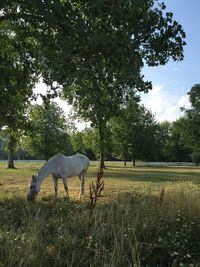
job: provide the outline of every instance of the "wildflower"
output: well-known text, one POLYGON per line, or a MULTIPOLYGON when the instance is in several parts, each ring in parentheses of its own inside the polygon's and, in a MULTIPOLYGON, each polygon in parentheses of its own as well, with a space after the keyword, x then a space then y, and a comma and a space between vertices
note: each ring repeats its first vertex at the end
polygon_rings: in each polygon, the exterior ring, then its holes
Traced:
POLYGON ((186 254, 187 257, 190 258, 191 258, 191 255, 190 254, 186 254))

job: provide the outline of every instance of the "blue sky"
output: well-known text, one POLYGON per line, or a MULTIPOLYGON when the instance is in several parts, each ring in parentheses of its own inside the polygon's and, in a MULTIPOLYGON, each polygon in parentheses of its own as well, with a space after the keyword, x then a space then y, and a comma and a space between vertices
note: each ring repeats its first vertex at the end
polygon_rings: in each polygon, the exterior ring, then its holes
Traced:
POLYGON ((174 19, 178 21, 182 25, 186 35, 186 40, 187 44, 184 49, 184 60, 180 62, 173 62, 172 60, 164 66, 154 67, 149 67, 145 66, 143 70, 146 79, 152 81, 153 85, 153 90, 147 94, 142 95, 142 101, 146 107, 152 110, 158 121, 168 120, 171 121, 175 120, 181 116, 180 107, 181 106, 189 107, 189 102, 187 93, 193 85, 200 82, 200 0, 164 0, 167 7, 167 11, 171 11, 174 15, 174 19))

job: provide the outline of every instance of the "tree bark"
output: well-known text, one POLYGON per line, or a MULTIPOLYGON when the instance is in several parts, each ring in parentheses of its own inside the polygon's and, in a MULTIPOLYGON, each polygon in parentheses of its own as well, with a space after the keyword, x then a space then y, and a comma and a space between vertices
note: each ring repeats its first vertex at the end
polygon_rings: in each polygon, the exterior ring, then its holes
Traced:
POLYGON ((124 166, 126 166, 127 162, 128 148, 127 144, 125 144, 124 149, 124 166))
POLYGON ((99 122, 99 133, 100 149, 100 168, 101 168, 105 169, 106 167, 105 168, 104 153, 104 134, 102 124, 103 123, 99 122))
POLYGON ((133 163, 134 168, 136 165, 136 160, 134 156, 132 161, 133 163))
POLYGON ((136 163, 136 156, 134 151, 136 150, 133 148, 132 159, 133 166, 135 167, 136 163))
POLYGON ((8 145, 8 161, 7 168, 16 169, 16 168, 14 164, 14 155, 16 140, 12 134, 10 134, 10 137, 8 145))

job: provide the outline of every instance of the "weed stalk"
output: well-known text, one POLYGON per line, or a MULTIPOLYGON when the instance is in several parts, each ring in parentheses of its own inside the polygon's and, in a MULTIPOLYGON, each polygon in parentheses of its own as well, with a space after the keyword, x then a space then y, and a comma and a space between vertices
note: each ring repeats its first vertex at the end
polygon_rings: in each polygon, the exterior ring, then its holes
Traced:
POLYGON ((97 174, 96 181, 94 182, 92 181, 89 185, 89 197, 90 201, 89 212, 89 217, 87 227, 87 231, 86 235, 87 237, 89 233, 91 228, 94 223, 94 211, 98 200, 101 195, 103 190, 104 190, 104 181, 102 180, 103 176, 103 170, 104 169, 100 168, 97 174))

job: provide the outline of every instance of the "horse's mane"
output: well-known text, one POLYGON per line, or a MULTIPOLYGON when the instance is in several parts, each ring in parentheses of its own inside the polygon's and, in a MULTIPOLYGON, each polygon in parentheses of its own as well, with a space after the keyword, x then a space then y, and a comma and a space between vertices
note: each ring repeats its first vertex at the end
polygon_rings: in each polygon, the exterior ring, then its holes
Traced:
POLYGON ((41 171, 45 170, 46 167, 56 162, 58 158, 59 159, 61 157, 65 156, 64 155, 60 153, 57 154, 52 157, 39 169, 38 173, 43 172, 41 171))

